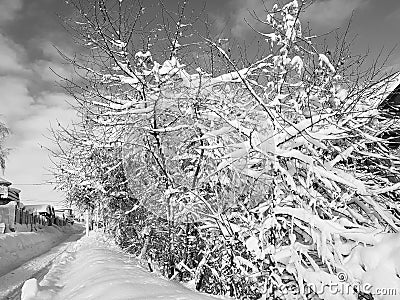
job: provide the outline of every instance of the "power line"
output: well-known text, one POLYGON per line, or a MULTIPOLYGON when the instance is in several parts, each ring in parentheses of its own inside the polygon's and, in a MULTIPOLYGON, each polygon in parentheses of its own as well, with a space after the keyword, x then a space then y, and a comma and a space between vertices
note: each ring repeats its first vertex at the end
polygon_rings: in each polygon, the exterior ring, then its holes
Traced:
POLYGON ((54 185, 54 183, 13 183, 14 186, 17 185, 23 186, 28 185, 38 186, 47 185, 54 185))

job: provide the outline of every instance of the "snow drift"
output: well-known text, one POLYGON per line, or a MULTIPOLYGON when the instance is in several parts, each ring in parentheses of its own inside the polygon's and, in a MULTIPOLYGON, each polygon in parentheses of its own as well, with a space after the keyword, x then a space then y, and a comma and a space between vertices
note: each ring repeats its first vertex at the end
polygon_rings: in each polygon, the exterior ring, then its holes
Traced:
POLYGON ((47 251, 60 242, 65 239, 71 234, 77 230, 77 228, 72 226, 61 227, 55 226, 41 228, 36 232, 18 232, 3 234, 0 235, 0 277, 21 265, 25 262, 47 251))
POLYGON ((136 260, 126 254, 100 233, 92 232, 90 236, 81 238, 69 252, 65 252, 53 265, 49 272, 39 285, 35 279, 26 280, 23 289, 22 300, 45 299, 106 299, 110 300, 117 299, 165 299, 196 300, 217 299, 217 298, 192 291, 175 282, 164 279, 143 269, 136 260))

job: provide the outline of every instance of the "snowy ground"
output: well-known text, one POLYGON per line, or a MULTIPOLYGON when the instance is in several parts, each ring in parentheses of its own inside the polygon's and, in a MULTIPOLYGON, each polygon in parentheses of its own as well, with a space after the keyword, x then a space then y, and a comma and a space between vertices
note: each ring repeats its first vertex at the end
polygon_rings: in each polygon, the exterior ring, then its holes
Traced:
POLYGON ((8 295, 22 285, 25 280, 36 276, 48 266, 57 255, 61 251, 72 241, 77 240, 82 234, 83 226, 72 226, 63 227, 58 227, 54 226, 41 229, 36 232, 19 232, 4 234, 0 235, 0 299, 8 299, 8 295))
POLYGON ((195 300, 220 299, 190 290, 175 282, 164 279, 142 268, 135 259, 122 252, 109 240, 100 233, 92 232, 90 236, 82 238, 56 258, 49 271, 38 285, 35 279, 27 281, 23 287, 21 300, 46 299, 105 299, 109 300, 124 299, 154 299, 195 300))
MULTIPOLYGON (((91 232, 89 237, 82 237, 81 229, 75 227, 61 233, 57 228, 49 228, 40 233, 26 235, 21 233, 2 236, 2 246, 8 240, 7 248, 0 248, 3 254, 8 252, 8 260, 12 260, 10 249, 14 249, 17 260, 22 258, 22 254, 29 250, 33 251, 39 241, 50 246, 68 235, 68 239, 54 247, 48 252, 29 261, 0 278, 0 299, 20 299, 20 288, 25 281, 21 296, 21 300, 96 299, 105 299, 109 300, 120 299, 160 299, 189 300, 218 299, 187 289, 178 283, 164 279, 152 273, 141 267, 137 260, 123 252, 110 240, 100 232, 91 232)), ((400 262, 398 254, 400 250, 400 234, 391 234, 382 239, 377 245, 370 247, 359 245, 355 247, 353 253, 344 261, 344 268, 349 272, 345 275, 357 281, 358 287, 364 289, 366 293, 374 295, 374 299, 381 300, 400 299, 400 262)), ((352 293, 347 292, 344 286, 335 284, 336 293, 324 299, 355 299, 352 293)))
POLYGON ((51 226, 49 227, 45 227, 35 232, 17 232, 4 234, 0 234, 0 276, 2 276, 31 259, 47 251, 64 240, 70 235, 80 229, 75 226, 67 226, 63 227, 51 226))

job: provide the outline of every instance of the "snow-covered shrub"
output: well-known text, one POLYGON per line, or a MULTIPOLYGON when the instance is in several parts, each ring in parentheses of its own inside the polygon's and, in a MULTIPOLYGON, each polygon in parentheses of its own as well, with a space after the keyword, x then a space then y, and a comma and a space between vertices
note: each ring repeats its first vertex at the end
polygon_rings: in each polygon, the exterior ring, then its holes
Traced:
MULTIPOLYGON (((362 82, 354 68, 358 66, 345 51, 330 52, 319 50, 310 37, 304 35, 300 24, 301 2, 294 0, 280 7, 276 4, 263 21, 271 32, 258 32, 271 52, 250 63, 238 63, 233 53, 211 38, 194 39, 184 22, 183 11, 179 22, 175 20, 175 37, 166 39, 156 26, 155 45, 141 48, 130 40, 132 30, 125 23, 115 26, 118 21, 101 0, 100 12, 105 18, 92 23, 91 14, 81 13, 77 27, 85 44, 92 52, 91 59, 71 60, 83 78, 68 87, 78 101, 77 110, 83 119, 79 127, 56 134, 59 144, 67 143, 69 151, 59 153, 61 160, 58 178, 78 205, 92 205, 101 210, 123 248, 151 261, 168 277, 188 281, 197 289, 217 294, 224 294, 243 299, 356 299, 363 291, 352 289, 362 280, 377 287, 377 281, 370 278, 371 270, 358 256, 378 248, 386 233, 398 233, 399 158, 389 151, 386 141, 380 137, 385 128, 398 126, 392 118, 379 113, 379 104, 387 94, 388 80, 377 82, 366 76, 362 82), (212 67, 191 59, 191 54, 199 52, 212 67), (349 289, 349 293, 336 293, 327 287, 340 285, 349 289)), ((396 282, 397 272, 387 274, 388 282, 396 282)), ((117 6, 127 5, 120 1, 117 6)))

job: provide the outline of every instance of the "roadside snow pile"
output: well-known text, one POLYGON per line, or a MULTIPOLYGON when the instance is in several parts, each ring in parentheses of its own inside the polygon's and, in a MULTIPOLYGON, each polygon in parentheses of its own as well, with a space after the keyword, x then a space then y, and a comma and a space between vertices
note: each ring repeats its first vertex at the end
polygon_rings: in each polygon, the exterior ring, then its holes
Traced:
POLYGON ((355 284, 365 293, 374 295, 374 299, 382 300, 391 299, 399 299, 400 295, 400 234, 388 234, 378 243, 371 247, 366 247, 359 245, 353 249, 352 253, 346 260, 344 265, 349 274, 347 279, 355 284))
POLYGON ((54 225, 52 226, 48 226, 38 230, 37 232, 17 232, 4 234, 0 234, 0 277, 21 265, 25 262, 47 251, 54 246, 59 243, 73 233, 77 231, 77 227, 71 226, 59 227, 54 225))
POLYGON ((143 269, 136 260, 130 257, 117 248, 113 243, 105 238, 101 233, 94 232, 88 237, 84 237, 78 241, 70 251, 64 253, 53 265, 49 272, 38 286, 36 279, 31 279, 25 282, 23 289, 22 300, 45 299, 106 299, 110 300, 117 299, 167 299, 194 300, 219 299, 190 290, 175 282, 164 279, 143 269))

